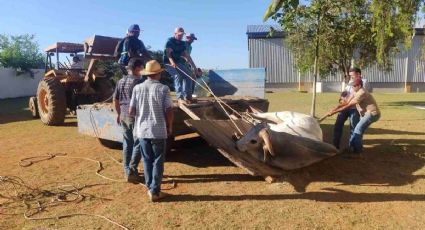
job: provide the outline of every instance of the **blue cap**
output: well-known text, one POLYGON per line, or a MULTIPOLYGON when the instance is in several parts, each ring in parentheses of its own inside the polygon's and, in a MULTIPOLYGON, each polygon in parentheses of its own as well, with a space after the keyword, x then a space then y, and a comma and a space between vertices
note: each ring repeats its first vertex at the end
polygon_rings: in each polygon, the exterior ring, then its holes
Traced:
POLYGON ((136 31, 140 31, 139 25, 135 24, 134 24, 130 26, 128 30, 129 32, 136 31))

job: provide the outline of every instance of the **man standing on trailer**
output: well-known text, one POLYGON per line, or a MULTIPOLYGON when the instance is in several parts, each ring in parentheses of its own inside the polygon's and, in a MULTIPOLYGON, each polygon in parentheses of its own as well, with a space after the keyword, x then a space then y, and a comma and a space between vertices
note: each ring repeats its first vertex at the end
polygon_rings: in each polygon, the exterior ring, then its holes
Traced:
POLYGON ((193 92, 193 87, 191 86, 195 83, 191 80, 196 78, 192 71, 188 68, 187 63, 195 70, 197 75, 197 68, 191 57, 188 53, 186 49, 186 42, 182 40, 185 33, 183 27, 177 27, 174 32, 174 36, 168 39, 165 47, 164 56, 165 70, 171 75, 174 80, 174 84, 179 105, 180 104, 189 104, 193 102, 192 96, 193 92))

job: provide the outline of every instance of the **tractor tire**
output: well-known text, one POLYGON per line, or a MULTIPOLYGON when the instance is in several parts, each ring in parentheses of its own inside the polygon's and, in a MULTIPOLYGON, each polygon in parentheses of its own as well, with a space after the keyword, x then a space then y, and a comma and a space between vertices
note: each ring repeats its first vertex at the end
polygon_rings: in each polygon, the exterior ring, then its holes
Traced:
POLYGON ((112 96, 114 92, 114 88, 111 82, 108 78, 99 78, 101 77, 97 78, 96 79, 94 83, 94 88, 98 95, 98 102, 112 102, 112 96))
POLYGON ((37 98, 35 97, 30 97, 29 102, 29 109, 31 113, 33 118, 39 118, 39 114, 37 104, 37 98))
POLYGON ((60 125, 64 123, 65 116, 66 112, 66 96, 64 88, 58 79, 54 78, 46 78, 39 82, 37 93, 37 99, 38 109, 41 121, 46 125, 51 126, 60 125))

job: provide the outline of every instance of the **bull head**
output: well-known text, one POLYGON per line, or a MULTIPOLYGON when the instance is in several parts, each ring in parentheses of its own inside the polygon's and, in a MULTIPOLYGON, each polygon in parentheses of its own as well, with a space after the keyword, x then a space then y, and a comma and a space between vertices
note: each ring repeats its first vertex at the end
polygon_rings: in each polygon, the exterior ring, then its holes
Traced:
POLYGON ((269 133, 269 129, 266 123, 260 123, 247 132, 243 137, 236 142, 236 146, 239 151, 244 152, 257 152, 263 150, 263 154, 264 162, 267 160, 269 153, 271 156, 275 156, 275 152, 273 150, 271 139, 269 133))

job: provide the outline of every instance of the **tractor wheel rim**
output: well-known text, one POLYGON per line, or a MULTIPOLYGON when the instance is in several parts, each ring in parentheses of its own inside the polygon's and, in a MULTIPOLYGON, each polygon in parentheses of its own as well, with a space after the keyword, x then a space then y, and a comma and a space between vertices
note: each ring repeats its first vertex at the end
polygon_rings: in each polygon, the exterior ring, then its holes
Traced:
POLYGON ((40 106, 43 113, 46 114, 48 113, 48 108, 49 100, 48 102, 47 92, 45 90, 41 90, 39 97, 40 97, 40 106))

